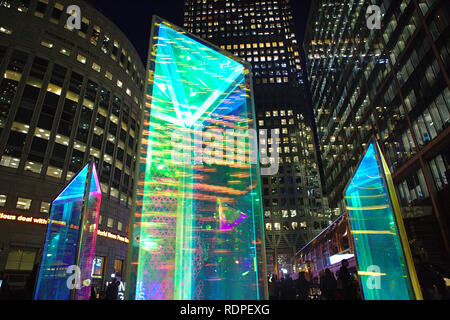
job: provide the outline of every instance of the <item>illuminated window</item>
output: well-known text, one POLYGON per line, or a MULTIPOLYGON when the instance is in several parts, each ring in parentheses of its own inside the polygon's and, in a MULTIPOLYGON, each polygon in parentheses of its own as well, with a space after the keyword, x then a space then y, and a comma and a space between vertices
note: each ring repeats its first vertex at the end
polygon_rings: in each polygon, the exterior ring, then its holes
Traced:
POLYGON ((114 226, 114 219, 112 218, 108 218, 107 223, 107 227, 109 228, 113 228, 114 226))
POLYGON ((14 122, 12 125, 11 130, 17 132, 24 133, 22 134, 27 134, 29 130, 29 125, 23 124, 24 123, 14 122))
POLYGON ((11 35, 12 34, 12 30, 8 28, 1 26, 0 27, 0 32, 4 33, 8 35, 11 35))
POLYGON ((117 189, 113 188, 111 188, 111 196, 115 198, 119 199, 119 191, 117 189))
POLYGON ((70 56, 71 53, 70 50, 63 48, 62 48, 59 52, 64 55, 66 56, 70 56))
POLYGON ((14 158, 7 156, 3 156, 1 160, 0 165, 6 167, 17 169, 18 168, 20 163, 20 159, 14 158))
POLYGON ((35 134, 35 138, 36 137, 47 140, 47 142, 50 138, 50 136, 51 132, 47 130, 39 128, 36 128, 35 134))
POLYGON ((18 9, 16 9, 20 12, 27 12, 30 5, 30 0, 21 0, 19 3, 18 9))
POLYGON ((31 199, 21 198, 19 196, 16 206, 16 208, 20 210, 30 210, 32 202, 32 200, 31 199))
POLYGON ((117 226, 117 230, 119 231, 123 231, 123 223, 119 221, 117 226))
POLYGON ((50 208, 51 204, 46 202, 42 202, 41 205, 40 212, 43 213, 48 213, 50 212, 50 208))
POLYGON ((115 260, 114 265, 114 270, 116 275, 120 276, 122 275, 123 267, 123 260, 115 260))
POLYGON ((72 172, 68 172, 66 177, 66 181, 70 181, 75 175, 76 174, 72 172))
POLYGON ((111 73, 107 71, 105 75, 106 78, 112 81, 113 77, 112 73, 111 73))
POLYGON ((25 171, 28 171, 33 173, 40 174, 42 170, 43 165, 42 164, 29 161, 27 161, 25 167, 25 171))
POLYGON ((274 230, 276 231, 280 231, 281 229, 281 224, 279 223, 275 223, 274 226, 274 230))
POLYGON ((59 3, 55 3, 53 10, 50 17, 50 22, 54 23, 55 24, 59 24, 62 14, 64 7, 63 5, 59 3))
POLYGON ((45 47, 50 48, 50 49, 53 48, 53 43, 43 40, 42 42, 41 40, 41 45, 45 47))
POLYGON ((86 64, 87 60, 86 57, 83 56, 79 54, 77 56, 77 61, 78 61, 83 64, 86 64))
POLYGON ((86 152, 86 145, 83 143, 76 141, 75 141, 74 145, 74 149, 75 149, 83 153, 86 152))
POLYGON ((94 259, 93 268, 92 278, 102 278, 103 276, 104 271, 105 259, 104 257, 96 256, 94 259))
POLYGON ((60 135, 56 135, 55 142, 62 145, 66 146, 70 145, 69 144, 70 139, 67 137, 60 135))
POLYGON ((266 230, 268 231, 272 231, 272 224, 270 223, 266 223, 266 230))
POLYGON ((0 195, 0 207, 4 207, 6 204, 7 196, 5 195, 0 195))
POLYGON ((92 69, 98 72, 101 72, 101 66, 97 64, 94 62, 92 66, 92 69))
POLYGON ((60 177, 61 179, 62 171, 64 170, 55 167, 49 166, 47 170, 47 176, 48 176, 59 179, 60 177))
POLYGON ((40 18, 43 18, 48 4, 48 0, 40 0, 37 4, 35 13, 33 14, 36 16, 40 18))
POLYGON ((96 46, 99 40, 101 31, 101 28, 95 25, 93 28, 92 33, 90 40, 91 44, 94 44, 92 45, 96 46))

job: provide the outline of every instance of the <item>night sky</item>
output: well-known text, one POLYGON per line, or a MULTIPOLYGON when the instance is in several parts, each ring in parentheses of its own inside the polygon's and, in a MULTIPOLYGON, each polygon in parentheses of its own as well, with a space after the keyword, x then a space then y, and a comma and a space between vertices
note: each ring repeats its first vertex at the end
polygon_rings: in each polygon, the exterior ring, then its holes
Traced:
MULTIPOLYGON (((134 45, 143 61, 146 61, 150 35, 150 30, 153 13, 181 27, 183 23, 184 0, 129 0, 125 1, 107 0, 85 0, 95 7, 118 26, 125 34, 134 45)), ((309 10, 310 0, 292 0, 293 6, 294 19, 296 24, 299 43, 302 43, 305 28, 309 10)))

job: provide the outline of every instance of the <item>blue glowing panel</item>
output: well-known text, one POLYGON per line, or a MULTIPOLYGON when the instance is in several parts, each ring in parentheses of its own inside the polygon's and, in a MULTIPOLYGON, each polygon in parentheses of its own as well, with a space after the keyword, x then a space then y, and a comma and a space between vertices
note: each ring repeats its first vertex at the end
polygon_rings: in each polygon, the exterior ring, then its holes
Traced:
POLYGON ((345 197, 355 246, 355 251, 365 300, 409 300, 421 297, 418 287, 417 278, 411 256, 408 241, 404 230, 403 223, 394 186, 387 166, 376 141, 374 139, 369 146, 345 193, 345 197))

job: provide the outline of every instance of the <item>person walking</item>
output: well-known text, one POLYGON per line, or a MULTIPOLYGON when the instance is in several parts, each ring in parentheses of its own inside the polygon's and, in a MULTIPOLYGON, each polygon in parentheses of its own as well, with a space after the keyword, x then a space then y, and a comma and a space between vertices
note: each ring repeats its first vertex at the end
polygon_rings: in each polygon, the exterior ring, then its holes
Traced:
POLYGON ((277 300, 276 287, 276 279, 274 275, 271 275, 269 278, 268 282, 269 300, 277 300))
POLYGON ((97 291, 94 285, 91 286, 90 300, 93 301, 97 300, 97 291))
POLYGON ((353 278, 350 273, 348 269, 349 264, 347 260, 343 260, 342 265, 339 271, 338 282, 340 282, 340 287, 342 291, 342 296, 343 300, 356 300, 356 287, 355 287, 353 278))
POLYGON ((299 273, 299 277, 296 281, 296 290, 299 300, 306 300, 308 299, 309 291, 310 287, 308 282, 305 277, 305 272, 301 272, 299 273))
POLYGON ((120 282, 115 276, 112 281, 108 286, 106 290, 105 296, 105 300, 118 300, 118 294, 119 290, 120 282))
POLYGON ((322 297, 326 300, 332 300, 336 299, 337 281, 334 275, 330 270, 331 269, 326 269, 321 280, 321 285, 322 297), (322 285, 322 281, 323 279, 323 283, 322 285))

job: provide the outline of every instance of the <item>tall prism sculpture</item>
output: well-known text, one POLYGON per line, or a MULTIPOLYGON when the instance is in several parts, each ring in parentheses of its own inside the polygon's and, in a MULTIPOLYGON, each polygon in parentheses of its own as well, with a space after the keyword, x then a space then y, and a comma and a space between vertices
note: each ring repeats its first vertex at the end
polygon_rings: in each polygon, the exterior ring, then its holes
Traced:
POLYGON ((399 204, 391 174, 384 157, 375 138, 371 138, 365 154, 348 186, 345 191, 345 197, 353 238, 358 269, 365 300, 422 300, 422 295, 403 222, 399 204))
POLYGON ((235 57, 155 16, 152 31, 146 104, 143 114, 139 165, 136 180, 136 199, 132 217, 130 246, 128 255, 127 300, 210 300, 267 299, 266 265, 260 178, 260 170, 255 128, 255 115, 249 65, 235 57))
POLYGON ((45 245, 34 298, 36 300, 89 300, 91 289, 92 271, 95 252, 98 223, 102 195, 95 165, 92 161, 82 169, 52 203, 45 245))

